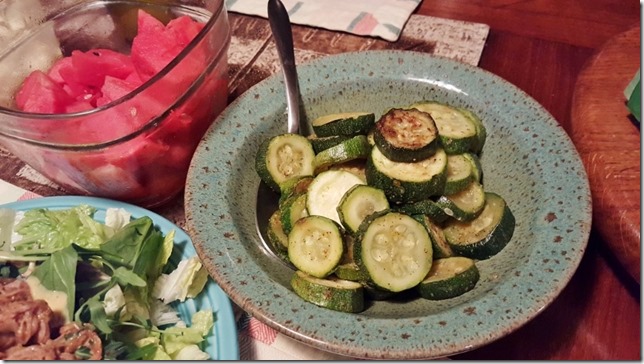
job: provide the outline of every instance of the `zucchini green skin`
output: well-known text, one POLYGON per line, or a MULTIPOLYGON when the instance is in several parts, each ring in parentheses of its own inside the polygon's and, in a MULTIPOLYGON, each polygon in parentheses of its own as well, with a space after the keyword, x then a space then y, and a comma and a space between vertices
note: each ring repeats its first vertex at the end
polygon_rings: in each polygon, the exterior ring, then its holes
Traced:
POLYGON ((454 253, 451 247, 447 242, 443 232, 442 228, 438 225, 427 215, 420 214, 411 216, 425 226, 431 239, 433 252, 433 258, 436 259, 445 258, 454 256, 454 253))
POLYGON ((308 187, 315 177, 311 176, 299 176, 290 179, 286 181, 280 186, 281 192, 279 199, 278 206, 282 206, 285 201, 289 198, 296 195, 304 194, 308 189, 308 187))
POLYGON ((358 159, 365 159, 369 154, 372 148, 369 144, 365 135, 358 135, 343 141, 338 144, 320 152, 315 157, 313 162, 314 166, 314 173, 318 174, 322 171, 327 170, 330 166, 347 162, 358 159))
POLYGON ((395 296, 396 292, 387 291, 380 288, 365 280, 362 284, 363 284, 365 297, 368 299, 378 301, 386 300, 395 296))
POLYGON ((483 177, 483 169, 478 155, 473 153, 465 153, 464 155, 472 164, 473 168, 472 170, 475 183, 476 182, 482 183, 483 177))
POLYGON ((459 221, 470 221, 477 217, 485 207, 485 197, 486 195, 483 186, 477 182, 471 182, 466 188, 454 194, 447 196, 442 196, 437 199, 436 204, 443 209, 444 212, 459 221), (471 205, 472 201, 476 204, 471 205))
POLYGON ((496 193, 486 192, 486 206, 480 214, 473 220, 466 222, 460 222, 456 220, 450 220, 446 225, 444 229, 445 236, 452 249, 456 254, 473 259, 482 260, 488 259, 497 254, 509 243, 514 233, 516 221, 513 214, 503 198, 496 193), (487 211, 489 205, 495 203, 502 203, 501 211, 495 212, 501 214, 499 221, 495 224, 485 236, 477 236, 473 238, 465 239, 462 234, 465 228, 472 225, 481 224, 478 220, 489 218, 489 213, 493 213, 494 211, 487 211))
POLYGON ((335 276, 341 279, 346 280, 357 282, 361 282, 369 279, 367 274, 362 270, 354 263, 344 263, 346 264, 341 264, 337 266, 334 272, 335 276))
POLYGON ((335 146, 351 138, 351 136, 345 135, 332 135, 334 136, 322 137, 308 137, 311 143, 314 151, 317 154, 325 150, 335 146))
POLYGON ((465 189, 472 182, 478 178, 478 171, 474 171, 474 164, 472 160, 469 156, 472 153, 464 153, 462 154, 448 155, 447 172, 447 178, 443 195, 451 195, 459 192, 465 189))
POLYGON ((429 300, 443 300, 453 298, 464 294, 474 288, 480 279, 480 274, 478 269, 473 260, 463 257, 446 258, 439 259, 434 262, 427 279, 420 283, 417 287, 420 296, 429 300), (434 280, 430 279, 437 269, 441 269, 442 263, 449 261, 447 260, 459 261, 462 265, 471 264, 462 271, 444 279, 438 280, 434 280))
POLYGON ((440 140, 438 137, 438 130, 430 114, 416 109, 391 109, 376 122, 374 130, 374 143, 387 158, 393 161, 400 162, 414 162, 428 158, 433 155, 440 146, 440 140))
POLYGON ((269 223, 267 227, 267 235, 269 242, 274 248, 273 250, 279 258, 290 265, 291 264, 289 259, 287 250, 288 248, 288 236, 284 233, 280 218, 281 210, 276 210, 269 219, 269 223))
MULTIPOLYGON (((423 181, 414 181, 406 180, 389 176, 385 172, 378 169, 374 161, 374 154, 379 152, 378 148, 373 148, 365 166, 365 172, 367 184, 383 190, 392 204, 401 204, 420 201, 442 194, 446 181, 447 176, 446 165, 446 155, 444 165, 442 171, 434 175, 430 179, 423 181)), ((435 152, 435 157, 443 152, 435 152)), ((414 164, 423 163, 421 162, 412 163, 414 164)))
POLYGON ((431 199, 425 199, 420 201, 403 204, 396 207, 395 206, 395 210, 414 216, 415 215, 427 215, 433 221, 437 223, 441 223, 445 221, 450 217, 436 202, 431 199))
MULTIPOLYGON (((262 142, 256 155, 255 162, 255 168, 261 180, 276 192, 281 193, 281 185, 291 179, 296 177, 313 175, 314 169, 313 162, 315 155, 310 142, 306 137, 296 134, 287 134, 289 133, 275 136, 262 142), (284 168, 284 164, 275 159, 282 157, 279 150, 287 145, 293 150, 296 150, 295 156, 301 158, 298 162, 291 164, 289 168, 284 168)), ((289 156, 293 156, 292 152, 289 156)))
POLYGON ((334 287, 332 279, 321 280, 307 275, 301 271, 297 271, 292 277, 290 284, 296 294, 306 301, 322 307, 342 312, 355 313, 363 311, 365 307, 364 288, 360 284, 353 282, 356 285, 340 288, 334 287))
POLYGON ((472 152, 477 154, 481 152, 485 144, 487 135, 487 131, 484 125, 479 117, 469 109, 459 107, 458 110, 473 122, 476 128, 477 133, 476 134, 477 138, 476 143, 472 145, 472 152))
POLYGON ((355 113, 343 113, 326 115, 316 119, 311 123, 313 130, 317 137, 327 137, 341 135, 353 136, 362 134, 365 135, 372 129, 375 123, 375 113, 355 113))
POLYGON ((300 194, 291 196, 280 206, 280 218, 282 227, 285 234, 288 235, 292 229, 293 226, 296 221, 303 217, 308 216, 308 213, 306 209, 306 200, 307 196, 304 192, 300 194))

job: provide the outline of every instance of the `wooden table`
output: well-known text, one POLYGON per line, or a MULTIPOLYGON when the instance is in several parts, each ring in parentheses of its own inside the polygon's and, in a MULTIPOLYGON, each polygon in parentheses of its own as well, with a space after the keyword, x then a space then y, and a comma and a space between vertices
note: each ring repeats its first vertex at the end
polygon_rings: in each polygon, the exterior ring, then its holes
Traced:
MULTIPOLYGON (((527 92, 547 109, 569 134, 571 134, 571 107, 577 78, 583 68, 609 39, 640 23, 640 6, 634 1, 589 0, 585 1, 557 0, 515 2, 511 1, 425 0, 417 10, 419 14, 490 24, 490 33, 479 66, 500 76, 527 92)), ((590 236, 588 249, 574 277, 559 297, 538 316, 519 330, 489 345, 454 357, 458 359, 615 360, 641 360, 640 299, 640 287, 624 270, 595 229, 590 236)), ((640 186, 628 186, 639 191, 640 186)))
MULTIPOLYGON (((576 81, 583 67, 604 44, 607 40, 640 22, 640 9, 638 4, 632 1, 590 0, 581 1, 565 0, 516 1, 498 0, 481 1, 461 0, 424 0, 416 10, 416 14, 488 24, 491 28, 478 66, 507 80, 527 92, 548 110, 567 132, 571 133, 571 108, 576 81)), ((567 287, 555 301, 533 320, 513 333, 483 347, 455 356, 454 359, 567 360, 641 360, 640 345, 640 286, 625 272, 599 234, 594 230, 590 237, 588 248, 578 270, 567 287)), ((21 166, 18 159, 0 150, 0 178, 42 195, 64 194, 65 191, 30 182, 16 175, 21 166)), ((339 34, 319 33, 320 37, 329 37, 322 43, 335 44, 334 52, 357 50, 344 47, 348 44, 361 49, 393 48, 398 49, 413 49, 419 45, 402 41, 390 44, 384 41, 360 37, 344 36, 349 42, 338 41, 339 34)), ((269 74, 256 67, 232 71, 245 76, 233 80, 232 99, 269 74)), ((183 218, 183 199, 179 199, 156 211, 181 225, 183 218)), ((265 23, 246 23, 247 27, 261 25, 261 29, 246 29, 262 40, 269 36, 265 23)), ((302 44, 302 39, 295 36, 296 46, 321 46, 313 44, 302 44)))

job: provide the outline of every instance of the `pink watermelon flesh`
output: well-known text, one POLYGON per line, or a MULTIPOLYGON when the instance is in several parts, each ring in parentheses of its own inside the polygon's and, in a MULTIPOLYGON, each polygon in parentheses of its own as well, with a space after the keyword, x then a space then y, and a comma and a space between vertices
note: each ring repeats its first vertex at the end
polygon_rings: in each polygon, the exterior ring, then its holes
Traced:
POLYGON ((72 51, 71 57, 73 67, 76 71, 75 75, 76 81, 89 87, 100 88, 103 84, 106 76, 110 76, 121 79, 125 79, 130 74, 134 72, 132 62, 129 56, 107 49, 94 49, 86 52, 76 51, 72 51))
POLYGON ((52 114, 65 112, 65 105, 72 101, 69 96, 61 86, 51 79, 48 75, 41 71, 34 71, 27 77, 16 95, 16 103, 20 109, 27 112, 52 114))

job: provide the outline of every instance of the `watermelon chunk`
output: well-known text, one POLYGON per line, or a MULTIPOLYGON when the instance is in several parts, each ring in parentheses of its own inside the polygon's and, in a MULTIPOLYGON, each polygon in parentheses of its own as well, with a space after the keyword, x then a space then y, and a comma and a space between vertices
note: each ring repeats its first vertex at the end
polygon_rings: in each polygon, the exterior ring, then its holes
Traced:
POLYGON ((96 106, 99 107, 116 100, 128 94, 139 86, 129 82, 115 77, 110 76, 106 76, 104 83, 101 88, 102 97, 98 98, 96 102, 96 106))
POLYGON ((103 84, 106 76, 110 76, 121 79, 125 79, 130 74, 135 71, 130 57, 121 53, 107 49, 93 49, 86 52, 78 51, 72 51, 71 60, 73 67, 76 71, 74 75, 76 81, 89 87, 100 88, 103 84))
POLYGON ((178 55, 182 48, 176 44, 172 34, 165 31, 165 26, 158 19, 139 9, 137 22, 138 28, 138 34, 134 37, 131 49, 131 57, 133 64, 141 79, 146 81, 159 72, 178 55))
POLYGON ((73 100, 62 87, 42 71, 33 71, 25 80, 16 95, 16 105, 22 110, 28 112, 50 114, 63 113, 67 104, 73 100))
POLYGON ((165 32, 169 33, 171 37, 175 40, 176 44, 182 49, 186 47, 198 34, 202 30, 205 25, 204 23, 194 21, 193 19, 188 16, 180 16, 169 21, 166 27, 165 32))

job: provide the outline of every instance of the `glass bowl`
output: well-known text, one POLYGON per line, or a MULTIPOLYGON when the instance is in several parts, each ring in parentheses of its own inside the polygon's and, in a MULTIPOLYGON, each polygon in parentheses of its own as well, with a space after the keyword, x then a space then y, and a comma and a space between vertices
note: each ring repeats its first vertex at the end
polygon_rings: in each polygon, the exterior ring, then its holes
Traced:
MULTIPOLYGON (((0 78, 4 82, 0 95, 0 144, 45 176, 72 193, 105 197, 149 207, 161 205, 179 194, 183 189, 187 172, 193 153, 206 130, 227 104, 228 90, 228 67, 227 52, 230 41, 230 28, 223 0, 91 1, 85 0, 46 2, 35 0, 8 0, 0 10, 6 21, 0 23, 0 78), (23 112, 16 97, 25 79, 36 70, 48 72, 56 62, 76 52, 104 49, 129 55, 136 32, 138 11, 143 10, 164 24, 183 15, 204 24, 175 58, 139 86, 120 97, 98 103, 93 107, 43 113, 23 112)), ((164 45, 153 43, 143 45, 152 56, 139 57, 144 62, 151 61, 164 45)), ((47 101, 44 93, 36 102, 47 101)))

